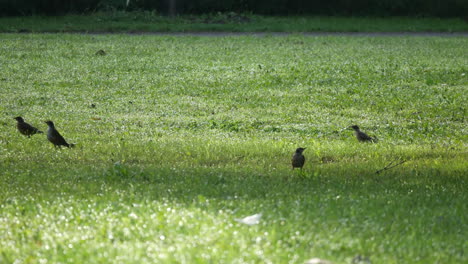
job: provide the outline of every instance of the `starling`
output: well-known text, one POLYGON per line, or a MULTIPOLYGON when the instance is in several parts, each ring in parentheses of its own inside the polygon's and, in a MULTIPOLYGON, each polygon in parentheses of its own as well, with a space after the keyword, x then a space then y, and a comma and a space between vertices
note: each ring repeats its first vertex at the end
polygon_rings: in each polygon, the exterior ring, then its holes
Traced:
POLYGON ((371 137, 369 136, 365 133, 360 130, 359 126, 355 125, 354 125, 350 127, 353 129, 354 129, 356 138, 361 142, 375 142, 377 141, 376 138, 371 137))
POLYGON ((13 119, 17 120, 17 128, 20 133, 27 136, 28 138, 32 135, 39 133, 43 133, 43 132, 34 127, 29 124, 25 122, 23 118, 18 116, 13 119))
POLYGON ((48 125, 47 138, 50 142, 54 144, 55 147, 65 146, 69 148, 74 147, 74 144, 68 144, 65 140, 55 128, 54 123, 51 121, 46 121, 44 122, 48 125))
POLYGON ((303 169, 301 168, 303 167, 305 162, 305 158, 303 154, 302 155, 303 151, 307 148, 297 148, 292 158, 292 169, 297 168, 303 169))

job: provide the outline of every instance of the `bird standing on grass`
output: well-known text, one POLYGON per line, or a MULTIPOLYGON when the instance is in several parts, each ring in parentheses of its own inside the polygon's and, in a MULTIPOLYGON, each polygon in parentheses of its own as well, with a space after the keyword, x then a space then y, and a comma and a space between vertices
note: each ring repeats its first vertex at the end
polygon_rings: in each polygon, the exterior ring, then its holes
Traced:
POLYGON ((293 153, 292 162, 292 169, 296 168, 300 168, 302 170, 303 165, 304 167, 305 160, 305 156, 302 154, 303 152, 306 148, 297 148, 294 154, 293 153))
POLYGON ((62 136, 55 128, 54 123, 51 121, 46 121, 44 122, 48 125, 47 138, 50 142, 54 144, 55 147, 65 146, 69 148, 74 147, 74 144, 68 144, 62 136))
POLYGON ((377 141, 376 138, 371 137, 369 136, 365 133, 360 130, 359 126, 355 125, 354 125, 350 127, 353 129, 354 129, 355 135, 358 140, 358 141, 363 142, 375 142, 377 141))
POLYGON ((22 117, 18 116, 13 119, 17 120, 17 128, 20 133, 27 136, 28 138, 32 135, 39 133, 43 133, 43 132, 34 127, 27 123, 26 123, 22 117))

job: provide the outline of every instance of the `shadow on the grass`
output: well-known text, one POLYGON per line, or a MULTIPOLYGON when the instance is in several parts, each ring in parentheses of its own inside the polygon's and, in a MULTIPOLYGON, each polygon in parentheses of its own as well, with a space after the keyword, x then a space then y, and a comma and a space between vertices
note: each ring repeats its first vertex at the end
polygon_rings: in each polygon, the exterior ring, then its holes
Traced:
POLYGON ((40 169, 5 168, 8 173, 3 176, 3 185, 6 191, 1 196, 5 199, 12 195, 26 194, 35 198, 49 200, 55 197, 72 196, 87 199, 112 199, 113 192, 124 193, 127 197, 126 202, 145 201, 168 201, 185 204, 196 205, 200 199, 211 199, 223 203, 233 200, 252 201, 272 203, 279 200, 290 204, 295 201, 308 200, 321 203, 336 200, 368 199, 370 203, 384 203, 390 199, 397 203, 398 197, 426 203, 435 200, 448 202, 452 199, 458 200, 465 195, 463 186, 468 184, 463 167, 448 169, 440 169, 406 164, 378 174, 375 173, 376 169, 365 164, 310 164, 304 171, 285 169, 281 170, 257 168, 183 168, 139 167, 116 163, 98 168, 82 166, 70 167, 58 165, 52 168, 40 169))
POLYGON ((164 198, 181 202, 191 202, 201 196, 213 199, 231 199, 235 198, 250 199, 301 199, 316 196, 328 197, 345 196, 379 196, 383 197, 389 193, 404 195, 412 191, 435 194, 444 189, 450 189, 455 192, 462 191, 461 186, 466 186, 467 180, 462 169, 443 170, 427 167, 401 166, 376 174, 376 169, 368 167, 364 164, 359 166, 353 165, 317 165, 313 168, 302 170, 275 170, 223 168, 139 168, 116 164, 107 169, 100 180, 116 187, 125 189, 128 185, 139 186, 141 194, 155 199, 164 198))

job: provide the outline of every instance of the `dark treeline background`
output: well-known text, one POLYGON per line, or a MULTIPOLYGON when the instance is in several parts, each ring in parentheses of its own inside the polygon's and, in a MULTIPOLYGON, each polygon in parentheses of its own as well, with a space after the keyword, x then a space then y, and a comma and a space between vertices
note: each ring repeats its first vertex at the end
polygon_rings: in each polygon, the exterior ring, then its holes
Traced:
POLYGON ((0 0, 0 15, 16 16, 21 15, 58 15, 74 13, 86 13, 100 11, 107 11, 126 10, 130 11, 141 10, 155 11, 162 14, 168 14, 172 2, 173 10, 178 14, 202 14, 218 12, 226 12, 249 13, 265 15, 324 15, 379 16, 425 16, 448 17, 466 17, 468 13, 468 0, 130 0, 127 7, 127 0, 0 0))

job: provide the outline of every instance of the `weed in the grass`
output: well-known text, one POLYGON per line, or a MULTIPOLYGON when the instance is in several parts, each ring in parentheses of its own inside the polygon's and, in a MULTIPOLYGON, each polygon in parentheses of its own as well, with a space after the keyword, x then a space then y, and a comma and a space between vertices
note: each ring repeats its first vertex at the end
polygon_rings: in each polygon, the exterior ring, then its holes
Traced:
POLYGON ((378 37, 191 37, 55 35, 9 35, 1 35, 0 57, 5 63, 0 66, 0 108, 3 118, 0 125, 0 262, 96 263, 101 262, 148 263, 301 263, 316 256, 336 263, 349 263, 358 256, 367 257, 374 263, 462 263, 467 261, 468 211, 465 114, 467 79, 466 38, 378 37), (41 121, 54 120, 77 147, 56 149, 40 134, 27 139, 16 131, 14 116, 22 116, 42 130, 46 128, 41 121), (291 170, 291 155, 297 147, 307 147, 307 160, 301 172, 291 170), (349 126, 359 124, 366 132, 379 138, 378 144, 358 143, 349 126), (235 220, 257 214, 262 215, 257 224, 249 226, 235 220), (407 162, 375 174, 380 170, 398 163, 397 158, 407 162), (98 50, 105 50, 107 56, 95 56, 98 50))

